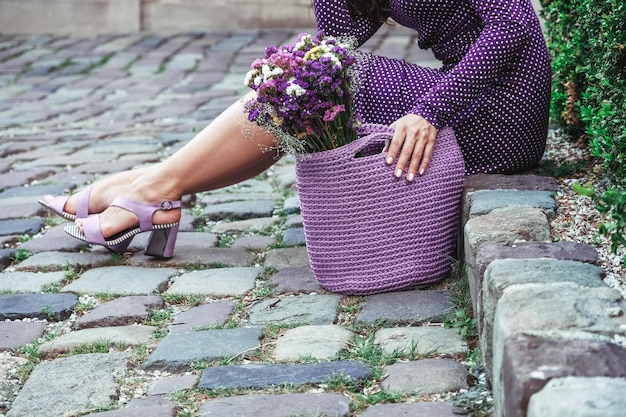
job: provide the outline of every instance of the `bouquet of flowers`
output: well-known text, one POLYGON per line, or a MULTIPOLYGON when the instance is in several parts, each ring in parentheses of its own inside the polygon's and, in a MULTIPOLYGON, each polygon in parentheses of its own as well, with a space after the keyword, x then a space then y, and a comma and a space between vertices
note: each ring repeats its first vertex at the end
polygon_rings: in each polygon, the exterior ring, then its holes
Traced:
POLYGON ((352 99, 356 90, 357 78, 352 66, 356 61, 354 42, 347 39, 338 39, 326 36, 321 32, 315 35, 301 34, 293 45, 266 48, 264 59, 255 60, 245 78, 245 84, 256 92, 256 96, 243 104, 249 119, 276 135, 279 150, 285 152, 309 153, 333 149, 355 140, 357 136, 355 129, 360 125, 359 119, 355 112, 352 99))

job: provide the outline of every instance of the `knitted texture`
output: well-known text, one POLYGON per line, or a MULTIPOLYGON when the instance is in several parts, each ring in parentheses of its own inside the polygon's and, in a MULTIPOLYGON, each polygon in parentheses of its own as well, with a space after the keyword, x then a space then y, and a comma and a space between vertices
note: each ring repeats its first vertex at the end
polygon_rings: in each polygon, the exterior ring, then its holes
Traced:
POLYGON ((429 167, 423 175, 410 182, 392 175, 393 168, 385 164, 382 150, 386 141, 392 137, 393 130, 386 126, 367 125, 363 128, 366 135, 347 145, 329 151, 296 155, 296 175, 307 248, 312 269, 321 286, 332 292, 354 295, 363 295, 407 288, 439 281, 449 273, 459 224, 461 194, 464 183, 464 161, 452 128, 444 128, 439 131, 429 167))

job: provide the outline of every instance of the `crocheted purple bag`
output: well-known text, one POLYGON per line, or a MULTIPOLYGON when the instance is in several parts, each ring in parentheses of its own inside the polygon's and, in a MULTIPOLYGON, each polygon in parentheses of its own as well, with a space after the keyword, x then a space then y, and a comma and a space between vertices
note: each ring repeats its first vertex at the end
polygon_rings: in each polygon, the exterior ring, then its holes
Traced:
POLYGON ((385 154, 381 152, 387 139, 391 138, 393 130, 387 126, 366 125, 356 141, 333 150, 296 155, 296 175, 307 248, 312 269, 320 285, 329 291, 346 294, 363 295, 406 288, 440 281, 449 273, 459 224, 461 194, 464 183, 464 162, 452 128, 442 128, 438 134, 431 162, 424 175, 411 182, 393 177, 392 168, 384 163, 385 154))

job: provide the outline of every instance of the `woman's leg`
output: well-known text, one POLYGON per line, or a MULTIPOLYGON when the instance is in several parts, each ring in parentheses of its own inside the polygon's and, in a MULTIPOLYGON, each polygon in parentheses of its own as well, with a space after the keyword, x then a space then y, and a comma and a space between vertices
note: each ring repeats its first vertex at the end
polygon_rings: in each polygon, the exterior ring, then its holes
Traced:
MULTIPOLYGON (((164 161, 135 171, 136 177, 127 183, 116 185, 116 196, 122 196, 145 203, 154 203, 179 200, 183 195, 210 190, 241 182, 262 172, 277 161, 276 151, 268 151, 274 144, 274 137, 255 124, 248 121, 240 100, 229 107, 179 151, 164 161)), ((105 238, 138 223, 137 217, 125 210, 115 207, 109 207, 100 214, 100 227, 105 238)), ((174 222, 180 219, 180 209, 169 211, 157 211, 152 219, 155 224, 164 224, 174 222)), ((76 223, 81 228, 81 222, 79 218, 76 223)))

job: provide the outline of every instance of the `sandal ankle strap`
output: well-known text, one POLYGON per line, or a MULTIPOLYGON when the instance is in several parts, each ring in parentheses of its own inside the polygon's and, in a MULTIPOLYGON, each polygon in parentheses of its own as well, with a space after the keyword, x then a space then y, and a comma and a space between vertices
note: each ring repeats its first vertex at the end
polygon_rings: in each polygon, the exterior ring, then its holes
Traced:
POLYGON ((124 209, 134 214, 138 217, 141 231, 150 230, 153 226, 152 217, 155 212, 160 210, 167 211, 182 208, 181 200, 171 201, 166 201, 158 203, 145 203, 124 197, 116 197, 111 205, 124 209))

